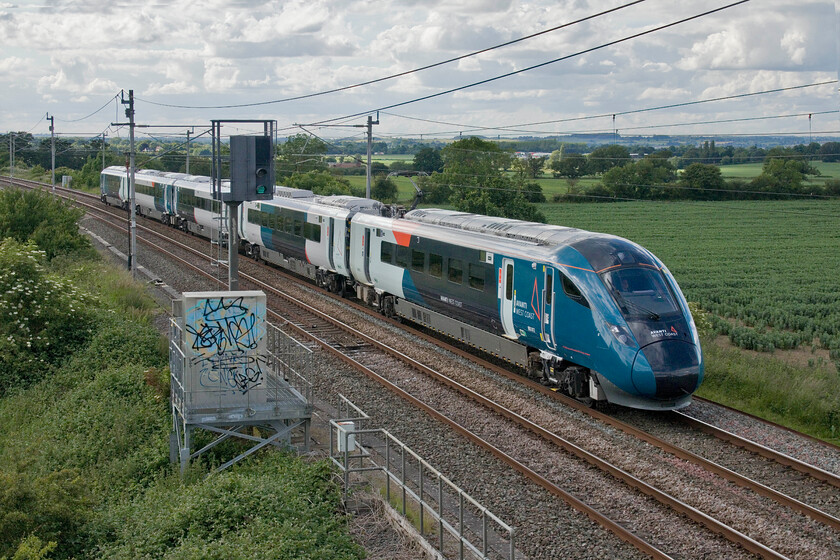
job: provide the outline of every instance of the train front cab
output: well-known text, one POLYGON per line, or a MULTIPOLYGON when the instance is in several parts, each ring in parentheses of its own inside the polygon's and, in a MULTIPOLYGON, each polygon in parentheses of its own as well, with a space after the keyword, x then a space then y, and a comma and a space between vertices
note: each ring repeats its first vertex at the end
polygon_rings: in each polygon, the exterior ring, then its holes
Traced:
POLYGON ((114 206, 120 207, 124 207, 124 204, 127 199, 127 182, 125 169, 120 167, 112 166, 103 171, 100 176, 100 198, 103 203, 114 206))
POLYGON ((598 298, 593 311, 603 348, 594 359, 592 368, 608 400, 615 404, 653 410, 682 408, 690 403, 692 394, 702 381, 703 363, 698 336, 685 299, 669 271, 649 252, 626 240, 612 237, 590 239, 576 244, 575 248, 589 261, 595 274, 585 275, 591 286, 585 291, 598 298))

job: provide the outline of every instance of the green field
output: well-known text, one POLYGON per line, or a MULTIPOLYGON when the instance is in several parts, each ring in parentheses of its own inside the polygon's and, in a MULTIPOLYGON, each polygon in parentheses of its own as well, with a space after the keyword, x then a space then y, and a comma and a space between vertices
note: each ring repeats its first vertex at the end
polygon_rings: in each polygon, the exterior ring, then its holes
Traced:
MULTIPOLYGON (((763 167, 763 163, 752 163, 748 164, 728 165, 720 167, 722 176, 727 180, 738 179, 749 181, 761 174, 763 167)), ((817 161, 810 163, 820 171, 821 175, 817 176, 806 176, 806 183, 821 184, 830 179, 840 179, 840 163, 834 162, 823 162, 817 161)))

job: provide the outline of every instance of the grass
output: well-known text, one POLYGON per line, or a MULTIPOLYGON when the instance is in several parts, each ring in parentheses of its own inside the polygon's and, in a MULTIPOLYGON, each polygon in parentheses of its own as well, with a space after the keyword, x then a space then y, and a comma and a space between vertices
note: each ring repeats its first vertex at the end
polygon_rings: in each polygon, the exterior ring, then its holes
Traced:
POLYGON ((840 377, 824 368, 798 367, 770 355, 744 352, 718 340, 704 339, 703 344, 706 371, 705 380, 698 391, 698 395, 786 426, 836 444, 840 443, 840 377))

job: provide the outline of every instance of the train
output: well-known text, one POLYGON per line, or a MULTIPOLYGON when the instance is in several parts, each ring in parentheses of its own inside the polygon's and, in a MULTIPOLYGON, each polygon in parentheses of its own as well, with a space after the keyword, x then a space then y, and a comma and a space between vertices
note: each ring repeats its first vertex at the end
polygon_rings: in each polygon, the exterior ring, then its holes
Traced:
MULTIPOLYGON (((321 196, 305 190, 276 186, 271 200, 241 203, 236 210, 240 253, 289 270, 333 292, 363 301, 388 317, 409 321, 443 334, 517 366, 523 373, 592 406, 605 403, 646 410, 671 410, 686 407, 703 379, 704 363, 698 333, 685 298, 671 272, 656 256, 640 245, 621 237, 574 228, 432 208, 409 209, 354 196, 321 196)), ((213 198, 210 177, 140 169, 135 175, 135 213, 211 239, 226 240, 227 206, 213 198)), ((101 201, 128 209, 128 180, 125 167, 109 167, 101 172, 101 201)))

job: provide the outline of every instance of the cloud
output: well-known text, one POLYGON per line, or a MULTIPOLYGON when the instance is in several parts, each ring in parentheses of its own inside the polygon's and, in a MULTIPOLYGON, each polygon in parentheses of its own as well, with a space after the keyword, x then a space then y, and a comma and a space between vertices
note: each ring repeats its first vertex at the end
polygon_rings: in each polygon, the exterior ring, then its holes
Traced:
POLYGON ((832 6, 827 3, 809 3, 796 10, 789 8, 774 12, 764 10, 749 18, 739 18, 727 24, 723 30, 710 34, 704 39, 695 41, 678 65, 682 70, 750 69, 755 70, 810 70, 831 68, 834 61, 835 33, 826 33, 827 22, 831 21, 833 14, 832 6))
MULTIPOLYGON (((138 4, 119 0, 103 4, 88 0, 49 0, 49 9, 0 3, 0 91, 6 92, 1 105, 15 104, 21 129, 29 129, 40 117, 45 99, 74 113, 89 114, 93 98, 131 88, 153 101, 187 105, 220 105, 265 101, 327 90, 403 72, 544 30, 606 9, 603 0, 467 0, 460 2, 429 0, 160 0, 138 4)), ((574 115, 612 113, 686 100, 741 93, 836 77, 838 62, 834 6, 830 0, 761 0, 636 39, 405 108, 428 120, 444 114, 476 124, 514 124, 517 119, 552 120, 574 115)), ((454 63, 391 80, 305 100, 232 111, 245 118, 259 112, 284 123, 316 121, 399 103, 539 64, 698 13, 705 8, 690 0, 654 0, 454 63)), ((742 115, 776 110, 784 98, 787 110, 818 111, 829 105, 836 109, 836 87, 824 90, 798 90, 782 96, 750 98, 750 103, 722 103, 713 112, 739 111, 742 115)), ((155 111, 175 122, 184 112, 149 106, 148 120, 155 121, 155 111)), ((647 112, 633 119, 641 126, 660 117, 647 112)), ((416 120, 417 131, 434 127, 416 120)), ((200 109, 187 114, 206 116, 200 109)), ((3 121, 0 130, 15 125, 3 121)), ((703 106, 697 113, 712 113, 703 106)))
POLYGON ((11 57, 0 59, 0 72, 8 74, 20 75, 24 74, 27 69, 32 63, 34 61, 12 56, 14 57, 11 57))

